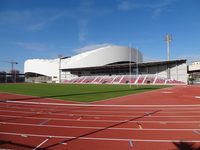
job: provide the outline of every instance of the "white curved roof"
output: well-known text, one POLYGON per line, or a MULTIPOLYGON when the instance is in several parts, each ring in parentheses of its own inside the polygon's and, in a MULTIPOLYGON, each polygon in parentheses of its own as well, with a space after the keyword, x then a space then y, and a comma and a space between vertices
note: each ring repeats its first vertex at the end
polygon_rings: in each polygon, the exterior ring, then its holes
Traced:
MULTIPOLYGON (((129 61, 130 59, 130 48, 126 47, 118 46, 108 46, 100 48, 94 50, 85 52, 74 56, 68 59, 62 61, 62 69, 78 68, 91 67, 102 66, 113 63, 120 62, 129 61)), ((133 48, 131 48, 131 56, 132 54, 131 60, 132 62, 136 62, 137 60, 137 50, 133 48)), ((142 62, 143 61, 143 57, 141 53, 141 52, 138 51, 138 62, 142 62)))
POLYGON ((24 73, 34 73, 41 74, 47 76, 58 76, 59 72, 59 59, 28 59, 30 60, 26 60, 24 64, 24 73))
MULTIPOLYGON (((61 64, 61 69, 79 68, 103 66, 108 64, 120 62, 125 62, 130 61, 130 49, 129 47, 117 46, 106 46, 97 49, 85 52, 82 53, 71 57, 66 59, 62 59, 61 64)), ((25 73, 29 72, 36 73, 48 76, 58 76, 59 72, 59 59, 54 59, 50 60, 46 59, 30 59, 25 61, 24 66, 24 71, 25 73)), ((143 62, 143 57, 140 51, 137 50, 133 48, 131 48, 131 61, 136 63, 137 59, 137 53, 138 55, 138 62, 143 62)))

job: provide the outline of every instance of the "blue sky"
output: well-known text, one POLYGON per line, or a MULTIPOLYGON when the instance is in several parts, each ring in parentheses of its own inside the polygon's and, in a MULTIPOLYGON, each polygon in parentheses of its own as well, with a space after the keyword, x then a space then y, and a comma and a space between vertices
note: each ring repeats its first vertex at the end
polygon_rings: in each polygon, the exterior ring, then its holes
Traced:
MULTIPOLYGON (((139 48, 143 54, 146 60, 166 60, 166 44, 163 37, 168 33, 172 33, 173 39, 171 46, 171 59, 187 58, 190 60, 200 59, 200 0, 0 0, 0 61, 9 61, 13 60, 20 63, 15 67, 23 73, 23 64, 26 59, 35 58, 55 58, 60 54, 65 56, 74 55, 89 49, 98 47, 109 44, 128 46, 131 42, 132 47, 139 48)), ((9 63, 0 62, 0 71, 4 70, 9 71, 11 67, 9 63)))

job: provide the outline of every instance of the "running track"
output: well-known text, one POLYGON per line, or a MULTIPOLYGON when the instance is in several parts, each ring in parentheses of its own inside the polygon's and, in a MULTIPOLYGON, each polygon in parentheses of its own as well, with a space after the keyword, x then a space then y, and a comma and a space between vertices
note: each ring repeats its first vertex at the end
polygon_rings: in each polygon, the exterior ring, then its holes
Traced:
POLYGON ((0 149, 32 149, 37 150, 41 149, 90 150, 161 150, 176 150, 190 149, 194 150, 200 147, 200 86, 177 86, 175 87, 148 92, 141 94, 126 96, 88 104, 84 104, 67 101, 51 99, 43 99, 34 97, 4 93, 0 93, 0 149))

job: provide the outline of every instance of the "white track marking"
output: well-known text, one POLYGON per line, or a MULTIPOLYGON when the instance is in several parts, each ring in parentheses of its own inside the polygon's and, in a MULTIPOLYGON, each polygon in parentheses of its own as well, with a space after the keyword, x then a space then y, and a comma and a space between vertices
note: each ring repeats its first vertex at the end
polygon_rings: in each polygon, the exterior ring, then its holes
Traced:
POLYGON ((200 99, 200 96, 195 96, 195 98, 200 99))
POLYGON ((198 130, 197 130, 192 131, 196 134, 200 135, 200 131, 198 130))
MULTIPOLYGON (((20 109, 32 111, 39 111, 37 110, 44 111, 57 111, 53 108, 50 109, 46 108, 35 107, 33 108, 31 107, 27 108, 27 105, 21 105, 23 106, 19 105, 15 106, 11 105, 6 107, 7 108, 12 109, 20 109)), ((0 108, 5 108, 5 106, 1 105, 3 106, 0 106, 0 108)))
MULTIPOLYGON (((109 112, 110 110, 114 111, 116 110, 117 112, 122 111, 150 111, 155 109, 150 107, 146 108, 140 107, 135 107, 134 110, 130 107, 131 108, 126 108, 124 109, 120 108, 120 109, 116 107, 107 108, 105 107, 101 107, 98 109, 101 109, 97 111, 96 109, 97 109, 99 108, 94 108, 88 107, 89 109, 84 111, 86 112, 92 112, 90 111, 96 112, 100 112, 105 111, 109 112)), ((59 106, 55 106, 56 108, 57 109, 51 107, 48 109, 46 109, 46 106, 42 107, 32 104, 34 105, 26 104, 16 103, 15 105, 19 106, 18 107, 14 107, 11 104, 15 104, 13 103, 8 103, 6 104, 10 104, 11 106, 8 107, 13 108, 24 109, 24 107, 29 107, 27 106, 31 107, 30 109, 45 111, 53 111, 51 110, 56 111, 57 110, 61 111, 66 110, 66 107, 69 108, 73 108, 70 106, 68 106, 63 107, 62 105, 61 109, 59 106), (35 108, 32 108, 33 107, 35 108)), ((200 107, 198 108, 199 107, 186 108, 187 106, 186 107, 182 108, 184 107, 176 108, 163 108, 161 109, 166 111, 170 110, 174 110, 178 111, 187 110, 199 110, 200 108, 200 107)), ((85 110, 72 110, 75 111, 83 111, 85 110)), ((0 106, 1 107, 5 108, 6 107, 0 106)), ((121 106, 119 105, 118 105, 116 106, 121 106)), ((78 105, 77 107, 79 108, 78 105)))
POLYGON ((129 140, 129 143, 130 147, 133 147, 133 141, 131 140, 129 140))
POLYGON ((109 105, 95 104, 88 104, 90 103, 82 104, 71 104, 57 103, 53 103, 37 102, 32 102, 16 101, 11 101, 9 100, 5 102, 10 103, 14 103, 27 104, 42 105, 47 105, 62 106, 71 106, 86 107, 126 107, 124 108, 131 107, 155 107, 153 108, 157 107, 155 108, 160 107, 158 108, 167 107, 200 107, 200 104, 188 105, 111 105, 107 104, 109 105))
MULTIPOLYGON (((74 114, 68 113, 70 114, 66 113, 60 113, 46 112, 48 113, 40 112, 35 112, 19 111, 14 111, 4 110, 0 110, 0 112, 10 112, 19 113, 30 114, 47 115, 58 115, 63 116, 74 117, 72 116, 81 117, 81 116, 88 117, 112 117, 117 118, 122 117, 122 118, 139 117, 142 115, 148 115, 145 117, 150 117, 148 118, 155 117, 164 117, 162 118, 169 117, 198 117, 196 118, 200 117, 200 111, 199 114, 193 115, 173 115, 175 116, 169 115, 156 115, 156 114, 152 116, 142 112, 139 113, 141 114, 136 115, 133 114, 135 113, 134 111, 132 116, 131 114, 128 115, 116 115, 118 114, 114 115, 115 114, 111 115, 97 114, 91 115, 93 114, 74 114)), ((158 112, 158 114, 168 114, 167 112, 158 112)), ((170 114, 174 114, 175 112, 171 113, 168 113, 170 114)), ((193 113, 195 112, 190 112, 193 113)), ((184 113, 186 113, 185 111, 184 113)))
POLYGON ((26 134, 22 134, 21 137, 27 138, 28 136, 26 134))
MULTIPOLYGON (((200 129, 198 128, 181 128, 183 129, 179 128, 158 128, 160 129, 156 128, 142 128, 142 127, 139 123, 139 128, 125 128, 127 127, 120 128, 116 127, 110 128, 105 129, 108 130, 126 130, 131 131, 135 130, 135 131, 139 130, 148 131, 199 131, 200 129)), ((70 126, 48 125, 38 125, 34 124, 20 123, 14 123, 6 122, 8 123, 2 122, 0 122, 0 124, 3 123, 5 125, 16 125, 27 126, 38 127, 38 126, 50 128, 66 128, 71 129, 69 128, 74 129, 94 129, 98 130, 106 128, 104 127, 98 127, 82 126, 70 126)))
POLYGON ((34 148, 33 150, 37 150, 39 148, 50 139, 48 138, 46 139, 34 148))
POLYGON ((171 91, 164 91, 161 93, 167 94, 174 93, 171 91))
MULTIPOLYGON (((143 109, 147 111, 149 110, 153 110, 155 108, 151 107, 144 107, 142 106, 146 106, 142 104, 138 105, 131 104, 129 105, 113 105, 116 107, 112 107, 113 106, 108 104, 103 105, 108 107, 98 107, 102 105, 97 105, 87 103, 85 104, 76 104, 67 106, 69 105, 67 104, 59 103, 57 103, 62 105, 56 105, 54 106, 53 104, 48 106, 48 103, 42 104, 44 105, 34 104, 30 104, 14 103, 14 100, 12 104, 12 102, 8 102, 6 103, 7 107, 13 108, 17 107, 16 108, 22 109, 20 108, 33 109, 50 110, 63 110, 67 108, 68 109, 72 109, 76 108, 78 109, 82 107, 83 106, 87 106, 88 104, 88 107, 89 110, 97 110, 95 109, 102 110, 116 110, 120 111, 127 110, 133 110, 133 106, 134 108, 134 110, 143 109), (89 106, 93 106, 91 107, 89 107, 89 106), (141 107, 137 107, 139 106, 141 106, 141 107), (122 106, 121 108, 119 107, 122 106), (127 107, 130 106, 132 107, 127 107), (96 107, 94 106, 98 106, 96 107), (112 106, 110 107, 108 106, 112 106), (136 107, 134 107, 135 105, 136 107), (124 106, 126 107, 123 107, 124 106)), ((181 105, 184 106, 179 108, 169 107, 164 107, 169 105, 162 104, 164 105, 145 105, 147 106, 164 106, 162 109, 171 110, 177 109, 178 110, 183 108, 186 109, 196 109, 200 108, 200 105, 196 104, 185 105, 181 105), (193 107, 194 105, 199 107, 193 107)), ((4 105, 3 103, 0 107, 6 108, 2 105, 4 105)), ((170 104, 170 106, 174 106, 173 104, 170 104)), ((29 102, 33 103, 30 101, 29 101, 29 102)), ((55 104, 57 104, 56 102, 55 104)), ((176 106, 178 105, 174 105, 176 106)))
MULTIPOLYGON (((101 110, 103 111, 87 110, 89 111, 83 110, 71 110, 73 111, 65 110, 56 110, 58 111, 62 111, 66 113, 60 113, 48 111, 49 112, 45 111, 29 111, 13 110, 1 110, 0 108, 0 112, 11 112, 32 114, 36 113, 41 114, 50 114, 48 113, 59 115, 69 115, 80 116, 78 115, 87 116, 109 116, 110 115, 96 114, 95 115, 91 114, 81 114, 76 112, 80 112, 84 113, 89 112, 99 112, 108 114, 109 113, 115 113, 115 115, 111 115, 110 116, 113 116, 113 117, 117 116, 121 117, 126 116, 131 116, 129 117, 133 116, 129 113, 137 113, 144 114, 144 112, 147 110, 138 110, 126 111, 120 112, 116 110, 117 111, 105 111, 101 110), (128 115, 118 115, 121 114, 127 114, 128 113, 130 114, 128 115)), ((157 113, 158 114, 168 114, 185 113, 199 113, 200 115, 200 111, 172 111, 168 112, 163 110, 162 111, 157 113)))
MULTIPOLYGON (((66 121, 82 122, 110 122, 108 123, 119 122, 127 121, 129 120, 94 120, 96 119, 92 120, 86 119, 82 120, 72 119, 66 119, 52 118, 48 118, 40 117, 42 118, 34 117, 30 117, 16 116, 4 115, 0 115, 0 116, 7 117, 22 119, 38 119, 36 120, 51 119, 53 122, 53 120, 66 121)), ((147 121, 139 120, 139 122, 155 123, 165 122, 168 123, 200 123, 200 121, 173 121, 165 120, 159 121, 161 120, 155 121, 147 121)), ((138 122, 138 120, 134 121, 129 121, 130 122, 138 122)))
MULTIPOLYGON (((64 136, 60 136, 48 135, 32 134, 26 134, 27 136, 48 138, 50 137, 53 138, 70 139, 77 138, 75 139, 86 140, 91 140, 108 141, 130 141, 130 139, 118 138, 108 138, 104 137, 106 138, 90 137, 80 137, 64 136)), ((167 140, 151 139, 131 139, 135 142, 152 142, 167 143, 178 142, 182 142, 199 143, 200 141, 200 140, 178 140, 180 139, 174 140, 167 140)), ((9 135, 18 136, 22 134, 20 133, 4 132, 0 132, 0 134, 5 135, 9 135)))
MULTIPOLYGON (((142 130, 143 129, 141 125, 140 124, 138 125, 140 130, 142 130)), ((135 130, 135 129, 134 128, 134 130, 135 130)))
POLYGON ((39 123, 39 125, 43 125, 50 121, 52 119, 49 119, 45 120, 43 122, 39 123))

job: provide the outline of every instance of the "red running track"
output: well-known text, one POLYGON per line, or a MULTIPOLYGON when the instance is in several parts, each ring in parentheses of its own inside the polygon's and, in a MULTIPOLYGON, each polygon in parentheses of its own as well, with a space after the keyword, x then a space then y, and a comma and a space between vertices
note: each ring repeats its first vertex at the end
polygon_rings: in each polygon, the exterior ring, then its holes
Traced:
POLYGON ((175 86, 175 87, 148 92, 142 94, 132 95, 102 101, 88 104, 83 104, 74 102, 51 99, 45 99, 34 97, 4 93, 0 93, 0 98, 1 102, 0 109, 0 148, 5 149, 45 149, 90 150, 102 150, 106 149, 113 150, 127 150, 131 149, 138 150, 155 150, 159 149, 168 150, 196 149, 200 147, 200 86, 175 86))

